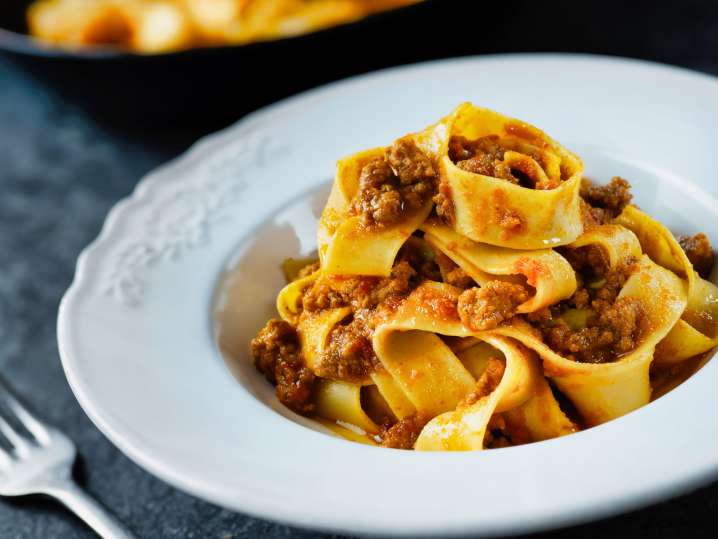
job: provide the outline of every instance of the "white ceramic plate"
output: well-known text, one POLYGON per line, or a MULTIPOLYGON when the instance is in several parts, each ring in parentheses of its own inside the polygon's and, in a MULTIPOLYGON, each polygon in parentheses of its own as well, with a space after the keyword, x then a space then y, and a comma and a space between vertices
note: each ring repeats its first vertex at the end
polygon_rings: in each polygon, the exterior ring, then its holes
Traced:
POLYGON ((430 63, 371 74, 315 90, 254 113, 236 125, 199 143, 188 154, 144 178, 133 195, 113 208, 98 239, 79 258, 76 279, 63 300, 59 315, 59 344, 65 371, 77 398, 95 424, 134 461, 171 484, 220 505, 257 516, 312 528, 360 533, 432 534, 504 534, 549 528, 620 512, 653 502, 712 479, 718 470, 718 424, 714 414, 718 364, 715 360, 670 394, 619 420, 564 438, 525 446, 478 453, 419 453, 367 447, 330 436, 278 405, 269 386, 251 366, 245 350, 249 339, 272 313, 275 296, 283 281, 277 264, 284 258, 314 250, 314 228, 337 157, 382 144, 434 121, 466 99, 538 125, 584 159, 588 175, 604 181, 617 174, 632 180, 639 205, 680 233, 704 231, 718 241, 718 215, 715 142, 718 138, 718 82, 712 78, 678 69, 634 61, 585 56, 521 55, 472 58, 430 63), (220 335, 224 352, 237 355, 233 378, 218 349, 215 336, 220 335))

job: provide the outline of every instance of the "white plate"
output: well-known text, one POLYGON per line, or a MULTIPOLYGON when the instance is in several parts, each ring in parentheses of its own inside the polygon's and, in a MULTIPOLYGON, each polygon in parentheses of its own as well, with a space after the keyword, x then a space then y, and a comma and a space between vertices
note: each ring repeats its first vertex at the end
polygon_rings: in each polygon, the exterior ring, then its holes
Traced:
POLYGON ((649 63, 589 56, 521 55, 484 57, 430 63, 363 76, 315 90, 254 113, 236 125, 201 142, 186 155, 144 178, 133 195, 113 208, 99 238, 79 257, 76 279, 63 300, 59 315, 59 344, 66 375, 78 399, 91 419, 118 447, 141 466, 179 488, 231 509, 300 526, 357 533, 440 534, 476 533, 486 535, 537 530, 595 518, 651 503, 712 479, 718 469, 718 424, 714 415, 718 365, 715 360, 667 396, 621 419, 562 439, 481 453, 426 453, 389 450, 347 442, 314 430, 275 401, 271 388, 254 371, 245 352, 248 340, 272 312, 275 295, 282 282, 277 263, 284 257, 313 250, 316 216, 323 203, 322 190, 333 174, 335 159, 355 151, 383 144, 435 121, 465 99, 536 124, 583 157, 589 176, 604 180, 619 174, 633 181, 638 204, 678 232, 704 231, 718 241, 718 204, 710 193, 717 194, 718 82, 707 76, 649 63), (241 298, 231 310, 217 289, 225 268, 239 267, 223 284, 241 298), (225 350, 241 355, 232 377, 216 346, 216 332, 223 334, 225 350), (220 329, 212 317, 216 299, 225 307, 220 329))

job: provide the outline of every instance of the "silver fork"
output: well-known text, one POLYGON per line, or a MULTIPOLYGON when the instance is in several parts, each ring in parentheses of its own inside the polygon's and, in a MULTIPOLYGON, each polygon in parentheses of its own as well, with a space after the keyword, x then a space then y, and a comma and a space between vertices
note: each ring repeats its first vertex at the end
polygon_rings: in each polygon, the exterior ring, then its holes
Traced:
POLYGON ((42 494, 50 496, 58 500, 83 520, 102 537, 108 539, 134 539, 133 535, 128 531, 104 508, 78 487, 72 478, 71 469, 76 457, 76 450, 72 441, 61 432, 42 423, 20 404, 0 379, 0 400, 14 414, 16 419, 32 436, 26 437, 13 428, 6 418, 0 415, 0 432, 13 448, 9 451, 0 446, 0 496, 23 496, 33 494, 42 494))

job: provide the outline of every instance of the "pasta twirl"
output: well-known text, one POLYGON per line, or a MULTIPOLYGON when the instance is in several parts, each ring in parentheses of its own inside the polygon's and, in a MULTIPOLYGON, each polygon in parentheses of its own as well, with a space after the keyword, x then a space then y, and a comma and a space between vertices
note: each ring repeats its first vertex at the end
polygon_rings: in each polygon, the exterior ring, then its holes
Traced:
POLYGON ((618 176, 602 186, 583 179, 581 160, 534 126, 466 103, 426 130, 401 137, 388 146, 362 151, 339 161, 334 184, 317 229, 318 261, 305 267, 279 294, 276 305, 282 320, 270 320, 251 343, 256 366, 277 388, 277 397, 294 411, 314 417, 348 439, 395 448, 423 450, 485 450, 554 438, 618 418, 645 404, 686 377, 686 371, 674 376, 675 367, 697 365, 718 345, 718 288, 697 273, 709 271, 713 253, 704 235, 680 242, 660 223, 631 205, 630 184, 618 176))

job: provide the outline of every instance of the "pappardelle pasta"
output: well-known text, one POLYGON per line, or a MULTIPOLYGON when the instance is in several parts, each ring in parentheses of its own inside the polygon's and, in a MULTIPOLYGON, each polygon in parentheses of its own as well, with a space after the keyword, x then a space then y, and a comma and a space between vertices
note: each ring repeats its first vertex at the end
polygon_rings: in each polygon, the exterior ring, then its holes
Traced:
POLYGON ((318 261, 284 264, 289 282, 276 299, 280 318, 270 320, 250 344, 256 367, 275 385, 279 400, 297 413, 314 417, 336 432, 352 440, 394 448, 424 450, 477 450, 516 445, 557 437, 612 420, 650 402, 693 373, 718 344, 718 288, 706 279, 713 265, 713 249, 703 233, 681 239, 631 203, 630 183, 617 176, 604 186, 584 179, 582 161, 535 126, 465 103, 434 125, 396 140, 391 146, 363 151, 339 161, 335 181, 318 226, 318 261))
POLYGON ((79 48, 91 46, 113 46, 145 54, 160 53, 196 47, 245 44, 294 36, 358 20, 371 14, 415 3, 421 0, 35 0, 28 10, 27 18, 30 35, 65 48, 79 48))

